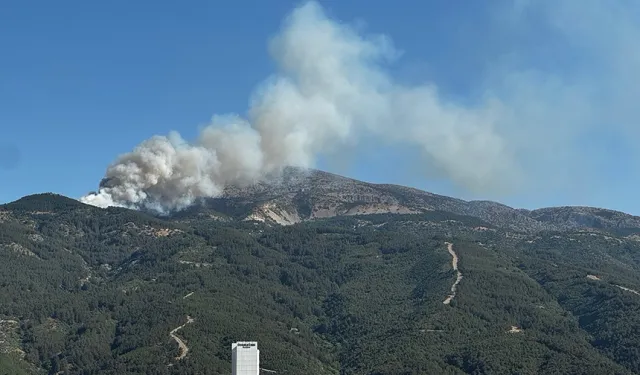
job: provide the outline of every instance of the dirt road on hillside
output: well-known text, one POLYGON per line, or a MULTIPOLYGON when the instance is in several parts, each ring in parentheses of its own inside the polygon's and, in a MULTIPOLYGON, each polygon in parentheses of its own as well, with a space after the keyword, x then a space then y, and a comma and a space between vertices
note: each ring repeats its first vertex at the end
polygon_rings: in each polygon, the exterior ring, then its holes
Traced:
POLYGON ((189 350, 189 349, 186 345, 183 340, 179 338, 176 334, 179 330, 183 328, 188 324, 190 324, 194 322, 193 318, 189 316, 187 316, 187 322, 184 324, 174 329, 170 332, 170 337, 175 340, 178 344, 179 345, 180 353, 176 358, 175 356, 175 360, 181 360, 185 358, 189 350))
POLYGON ((442 302, 448 305, 453 299, 456 295, 457 286, 461 281, 463 277, 462 273, 458 269, 458 260, 459 260, 458 256, 453 249, 453 243, 446 242, 448 252, 452 255, 452 266, 453 270, 457 272, 457 277, 455 283, 451 287, 451 294, 442 302))

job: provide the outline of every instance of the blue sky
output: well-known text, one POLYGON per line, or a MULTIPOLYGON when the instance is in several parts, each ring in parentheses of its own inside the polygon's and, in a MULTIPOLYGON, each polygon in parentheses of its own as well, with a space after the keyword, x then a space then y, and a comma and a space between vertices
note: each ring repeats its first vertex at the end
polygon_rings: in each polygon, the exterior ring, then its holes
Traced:
MULTIPOLYGON (((590 0, 464 2, 460 1, 413 1, 375 2, 357 0, 349 1, 319 1, 327 16, 350 24, 362 34, 383 34, 392 40, 397 53, 394 61, 381 67, 396 87, 434 86, 443 109, 454 107, 472 118, 484 109, 489 98, 500 104, 496 123, 487 125, 506 150, 497 153, 488 141, 478 155, 491 154, 488 162, 509 164, 508 170, 495 175, 493 187, 482 190, 470 189, 463 174, 476 170, 462 166, 476 155, 462 149, 440 160, 440 154, 362 136, 356 149, 344 148, 333 154, 318 155, 319 167, 368 181, 403 184, 467 199, 493 199, 517 207, 531 208, 555 205, 588 205, 606 207, 640 214, 640 205, 635 198, 638 175, 638 155, 634 144, 640 133, 636 103, 640 88, 640 49, 636 46, 640 31, 639 5, 627 0, 615 2, 590 0), (520 181, 507 191, 498 187, 520 181)), ((154 1, 64 2, 6 0, 0 7, 0 202, 10 201, 28 194, 51 191, 77 198, 96 188, 108 165, 150 136, 177 131, 187 140, 196 138, 201 127, 209 123, 213 114, 246 113, 253 90, 278 69, 268 49, 269 39, 278 32, 285 17, 302 2, 283 1, 187 2, 154 1)), ((429 113, 433 127, 448 125, 429 113)))

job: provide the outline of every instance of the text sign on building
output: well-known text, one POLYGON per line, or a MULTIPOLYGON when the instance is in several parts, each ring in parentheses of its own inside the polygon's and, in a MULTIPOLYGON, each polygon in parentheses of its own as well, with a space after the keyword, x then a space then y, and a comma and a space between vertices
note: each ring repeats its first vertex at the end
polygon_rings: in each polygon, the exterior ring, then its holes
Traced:
POLYGON ((232 375, 259 375, 259 351, 257 347, 257 342, 251 341, 242 341, 240 342, 232 343, 232 375))

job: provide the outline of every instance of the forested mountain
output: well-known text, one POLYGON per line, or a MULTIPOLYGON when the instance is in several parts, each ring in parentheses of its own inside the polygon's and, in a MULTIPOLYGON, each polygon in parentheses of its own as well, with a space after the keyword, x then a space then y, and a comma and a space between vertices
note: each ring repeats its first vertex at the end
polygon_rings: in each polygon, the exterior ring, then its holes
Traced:
POLYGON ((265 184, 228 190, 224 196, 163 218, 121 208, 98 209, 55 194, 31 195, 0 208, 0 374, 230 374, 231 341, 258 340, 263 368, 287 374, 640 374, 640 243, 636 238, 637 218, 617 212, 590 208, 557 208, 529 211, 517 210, 491 202, 467 202, 396 186, 367 184, 316 171, 305 175, 290 175, 279 185, 265 184), (278 226, 265 207, 276 213, 285 209, 295 219, 278 226), (453 255, 457 258, 457 271, 452 266, 453 255))

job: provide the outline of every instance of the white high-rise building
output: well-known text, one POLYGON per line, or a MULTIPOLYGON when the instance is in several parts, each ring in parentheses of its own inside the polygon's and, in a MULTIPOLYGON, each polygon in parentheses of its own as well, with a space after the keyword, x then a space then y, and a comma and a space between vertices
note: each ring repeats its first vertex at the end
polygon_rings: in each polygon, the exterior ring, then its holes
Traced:
POLYGON ((237 342, 232 344, 232 375, 259 375, 260 371, 259 364, 259 351, 257 347, 257 342, 237 342))

